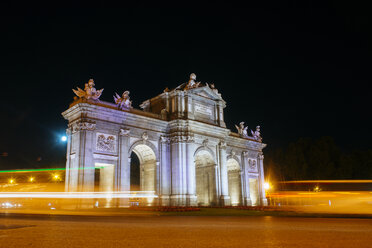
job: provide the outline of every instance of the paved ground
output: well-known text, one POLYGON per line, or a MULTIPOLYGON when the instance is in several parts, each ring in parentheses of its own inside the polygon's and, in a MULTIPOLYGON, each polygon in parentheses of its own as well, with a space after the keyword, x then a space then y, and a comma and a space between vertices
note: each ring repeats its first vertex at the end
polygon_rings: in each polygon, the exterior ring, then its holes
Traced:
POLYGON ((372 219, 314 218, 283 217, 257 216, 234 217, 170 216, 116 217, 59 216, 43 217, 8 217, 0 216, 0 248, 25 247, 103 247, 107 248, 114 247, 258 247, 273 247, 277 248, 284 247, 366 247, 372 247, 372 219))

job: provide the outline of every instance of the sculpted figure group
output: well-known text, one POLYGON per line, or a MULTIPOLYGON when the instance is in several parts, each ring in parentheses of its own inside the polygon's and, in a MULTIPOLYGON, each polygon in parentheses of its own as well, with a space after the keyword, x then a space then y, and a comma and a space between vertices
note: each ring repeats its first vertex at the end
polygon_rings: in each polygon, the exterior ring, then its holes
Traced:
MULTIPOLYGON (((73 89, 72 89, 75 94, 80 98, 82 99, 99 101, 99 99, 104 89, 98 90, 97 91, 95 87, 94 81, 95 80, 91 79, 85 85, 84 91, 78 87, 77 86, 77 90, 73 89)), ((129 96, 130 92, 125 90, 121 97, 116 93, 115 92, 114 99, 114 100, 117 105, 119 109, 127 109, 127 110, 132 108, 132 101, 130 101, 130 97, 129 96)))
POLYGON ((257 141, 261 142, 262 140, 261 134, 260 131, 260 126, 257 126, 255 131, 251 130, 251 132, 252 136, 249 136, 248 133, 248 126, 245 127, 244 124, 244 122, 240 122, 239 126, 235 125, 236 129, 237 129, 239 134, 241 137, 246 138, 252 137, 257 141))
POLYGON ((119 109, 131 109, 132 107, 132 101, 130 101, 130 97, 129 96, 130 92, 128 91, 124 91, 121 98, 117 93, 115 93, 114 100, 117 105, 119 109))
POLYGON ((99 98, 101 95, 104 89, 98 90, 97 90, 93 87, 95 86, 94 81, 95 80, 91 79, 85 85, 84 91, 78 87, 77 86, 77 90, 73 89, 72 89, 75 94, 80 98, 96 100, 99 100, 99 98))

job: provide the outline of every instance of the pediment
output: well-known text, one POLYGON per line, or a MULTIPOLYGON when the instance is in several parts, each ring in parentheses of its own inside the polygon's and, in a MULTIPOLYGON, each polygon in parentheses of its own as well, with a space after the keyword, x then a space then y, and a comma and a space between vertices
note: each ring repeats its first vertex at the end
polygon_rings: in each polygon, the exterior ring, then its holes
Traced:
POLYGON ((194 94, 204 97, 214 100, 223 100, 221 96, 216 89, 212 90, 209 86, 206 86, 202 87, 191 89, 189 91, 194 94))

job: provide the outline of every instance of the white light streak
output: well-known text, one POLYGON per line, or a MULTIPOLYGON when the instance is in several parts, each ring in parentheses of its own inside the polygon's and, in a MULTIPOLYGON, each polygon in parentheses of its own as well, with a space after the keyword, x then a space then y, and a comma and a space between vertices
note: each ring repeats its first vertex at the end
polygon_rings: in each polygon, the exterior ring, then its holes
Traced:
POLYGON ((154 191, 125 191, 121 192, 12 192, 0 193, 0 198, 72 198, 129 198, 157 198, 158 196, 154 194, 154 191))

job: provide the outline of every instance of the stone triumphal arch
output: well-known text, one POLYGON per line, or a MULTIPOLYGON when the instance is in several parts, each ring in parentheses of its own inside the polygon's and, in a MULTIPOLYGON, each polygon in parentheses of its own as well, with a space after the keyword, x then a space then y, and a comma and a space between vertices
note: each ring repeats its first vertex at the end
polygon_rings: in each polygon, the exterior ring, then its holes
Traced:
POLYGON ((223 109, 227 105, 213 84, 197 82, 195 74, 191 74, 189 81, 171 90, 167 88, 161 94, 143 102, 140 106, 142 110, 132 108, 128 90, 121 95, 115 94, 113 103, 99 100, 103 90, 96 90, 93 79, 86 83, 84 89, 73 90, 76 96, 68 109, 61 114, 68 120, 68 135, 66 173, 66 191, 129 191, 131 187, 131 154, 135 154, 139 161, 139 191, 153 191, 157 197, 148 201, 148 205, 179 206, 210 206, 267 205, 263 187, 264 177, 262 149, 267 145, 262 143, 259 126, 248 134, 248 129, 242 121, 237 127, 237 134, 226 128, 223 109))

